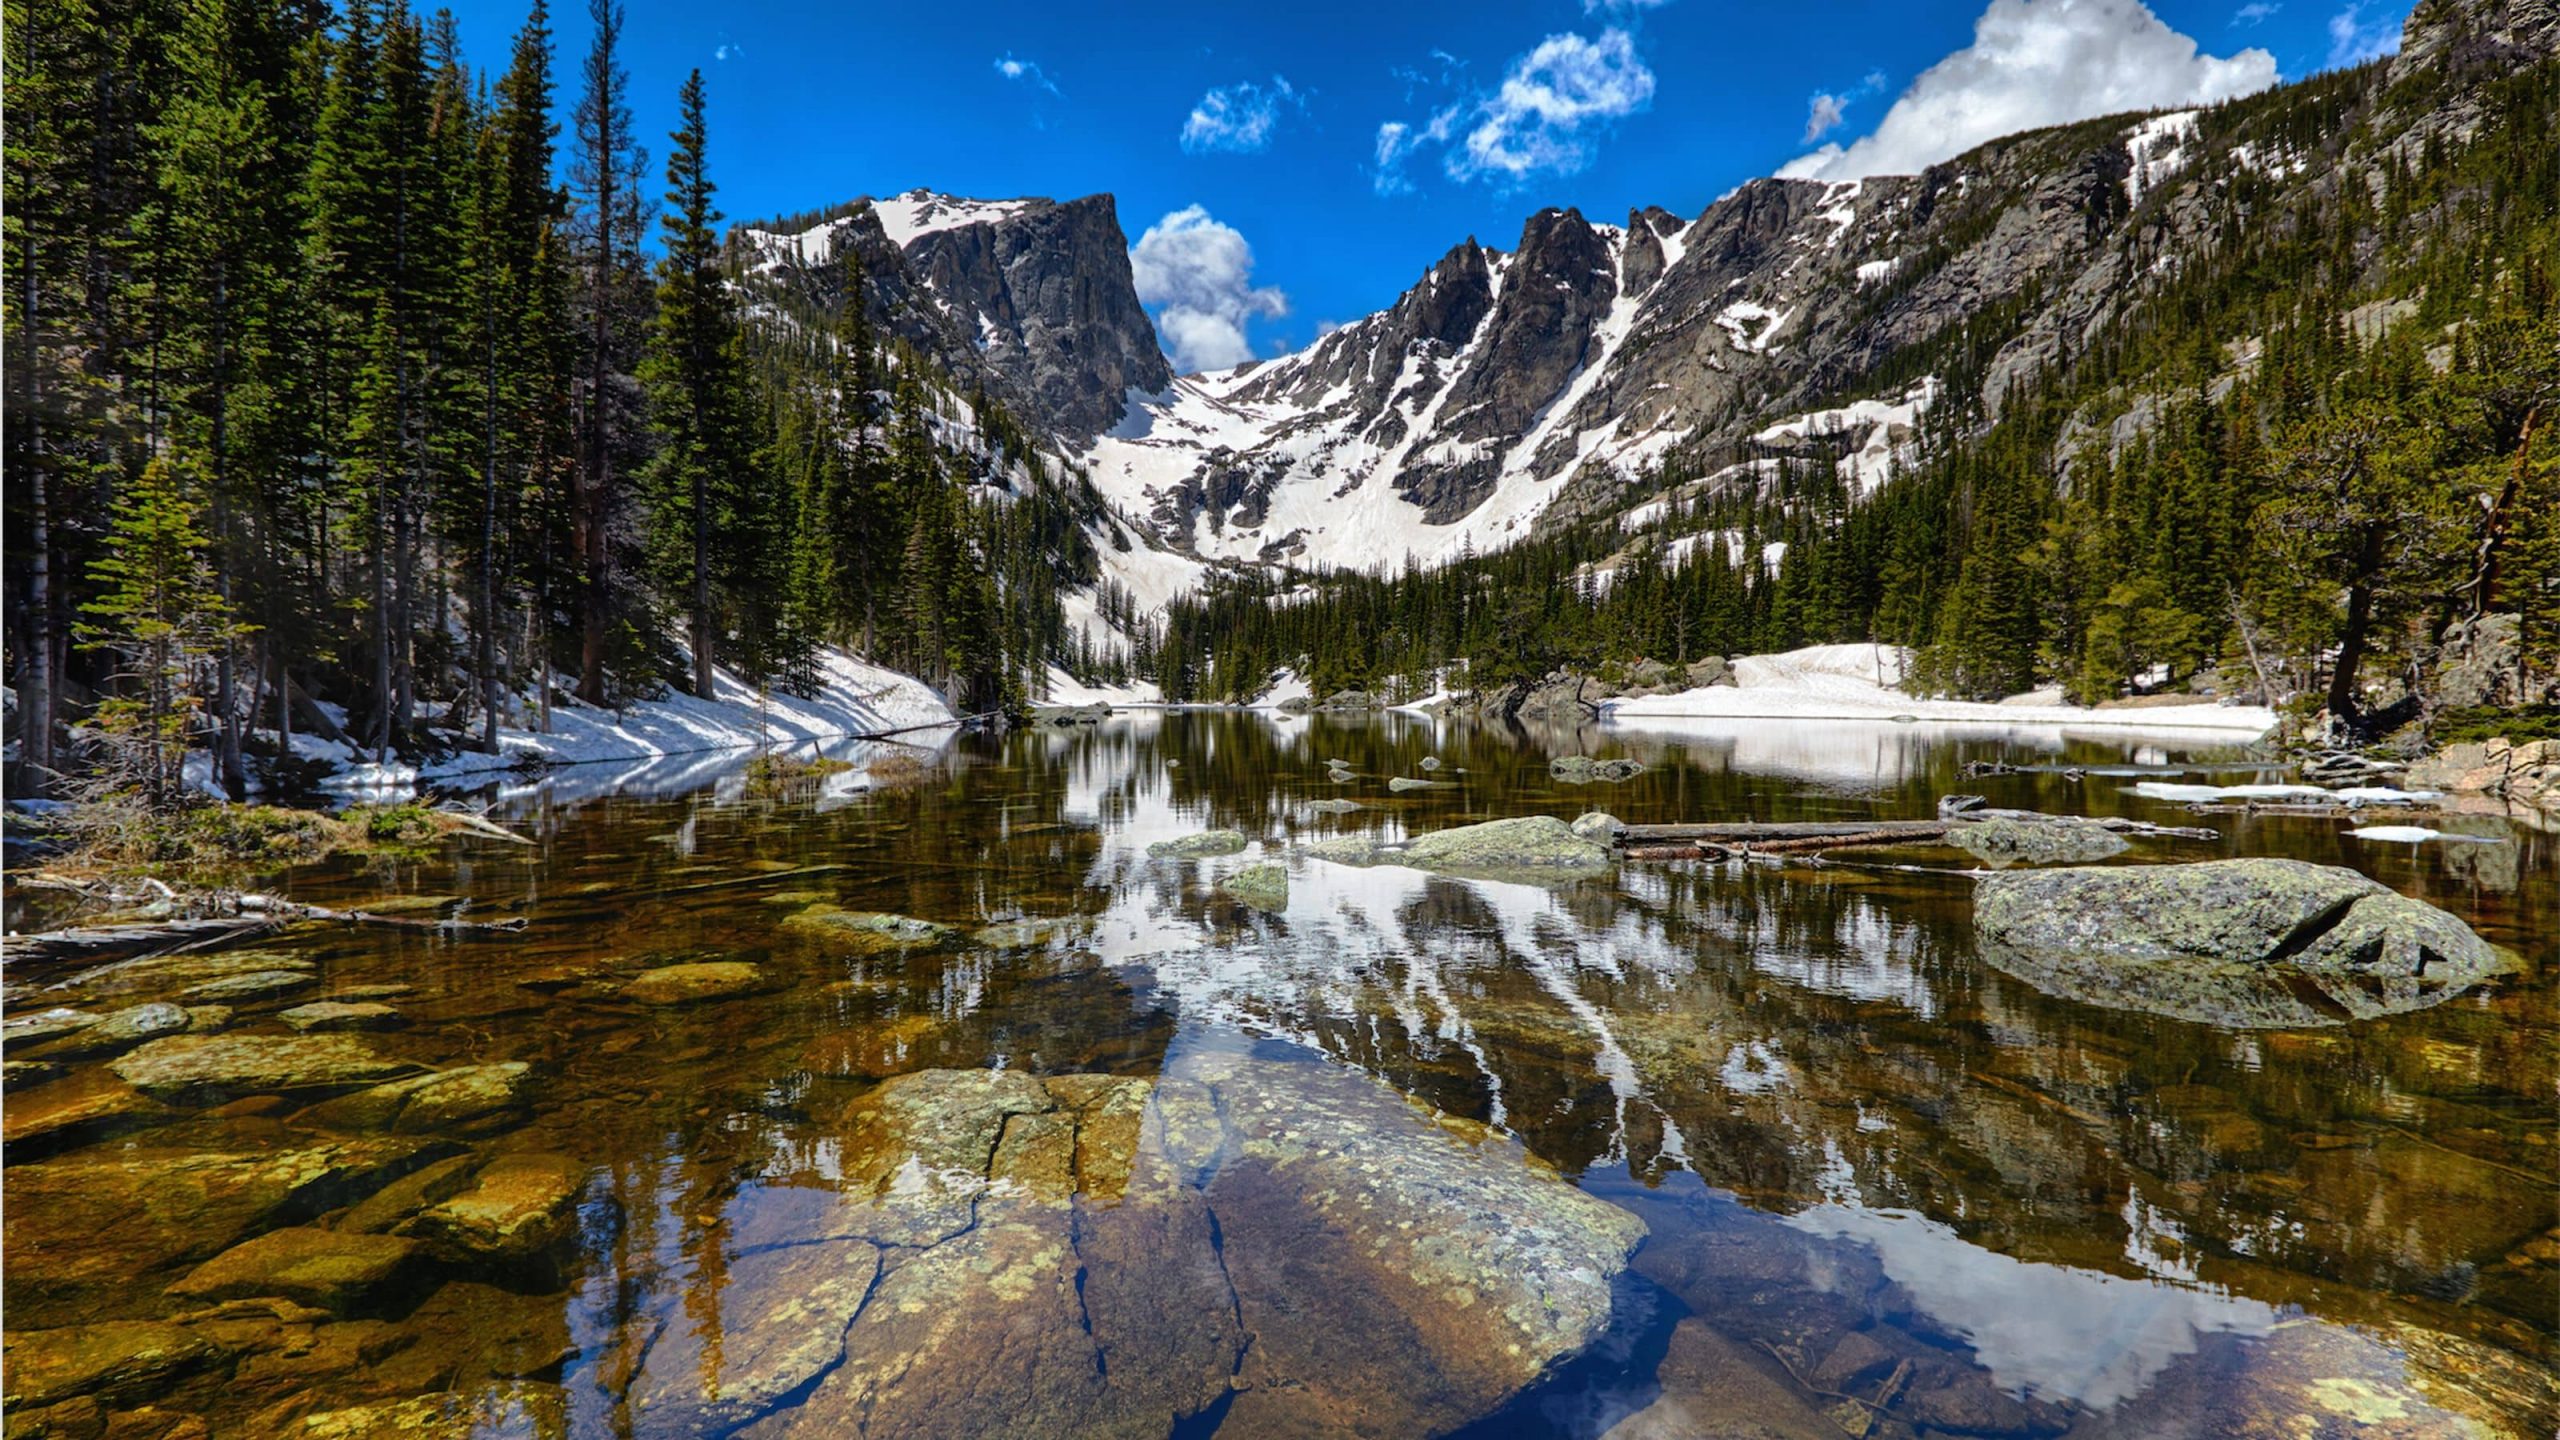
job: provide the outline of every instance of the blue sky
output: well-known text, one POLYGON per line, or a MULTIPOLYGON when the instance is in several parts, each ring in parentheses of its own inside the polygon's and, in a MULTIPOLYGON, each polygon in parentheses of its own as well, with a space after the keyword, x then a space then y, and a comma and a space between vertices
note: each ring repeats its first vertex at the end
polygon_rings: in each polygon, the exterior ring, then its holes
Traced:
MULTIPOLYGON (((2394 46, 2406 0, 1966 0, 1800 0, 1471 0, 1468 4, 1092 5, 975 0, 965 5, 768 3, 721 6, 628 0, 626 59, 655 174, 684 72, 700 65, 709 88, 713 172, 732 220, 919 187, 981 197, 1113 193, 1177 361, 1211 365, 1280 352, 1387 303, 1465 236, 1508 249, 1529 212, 1553 204, 1619 222, 1632 205, 1660 205, 1687 218, 1742 180, 1787 169, 1832 178, 1916 168, 1991 133, 2114 110, 2220 99, 2394 46)), ((456 7, 472 63, 501 66, 524 7, 515 0, 465 0, 456 7)), ((590 31, 582 0, 555 0, 563 109, 590 31)))

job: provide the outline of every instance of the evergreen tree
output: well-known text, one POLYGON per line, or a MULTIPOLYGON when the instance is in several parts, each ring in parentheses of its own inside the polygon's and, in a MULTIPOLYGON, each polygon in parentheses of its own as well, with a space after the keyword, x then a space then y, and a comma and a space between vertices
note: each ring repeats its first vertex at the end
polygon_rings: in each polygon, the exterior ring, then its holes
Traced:
POLYGON ((167 459, 154 459, 116 504, 108 548, 90 567, 98 596, 84 605, 76 636, 84 647, 114 655, 119 667, 107 677, 116 691, 100 703, 96 719, 113 757, 108 768, 111 783, 134 786, 155 809, 176 804, 184 794, 183 764, 197 718, 215 681, 214 657, 234 644, 243 632, 217 588, 199 508, 182 490, 176 468, 167 459))

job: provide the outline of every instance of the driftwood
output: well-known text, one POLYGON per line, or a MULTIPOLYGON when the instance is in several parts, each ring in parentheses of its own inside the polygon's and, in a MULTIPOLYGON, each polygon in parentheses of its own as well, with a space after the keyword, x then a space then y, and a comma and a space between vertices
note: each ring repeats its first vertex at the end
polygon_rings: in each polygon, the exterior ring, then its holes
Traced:
POLYGON ((414 918, 308 904, 259 893, 178 894, 159 881, 145 881, 158 893, 131 892, 36 875, 17 883, 73 892, 104 903, 145 906, 144 912, 124 921, 112 920, 48 932, 7 936, 5 946, 9 960, 77 957, 140 951, 153 953, 210 947, 300 922, 336 923, 446 933, 514 933, 529 923, 522 916, 498 921, 414 918))

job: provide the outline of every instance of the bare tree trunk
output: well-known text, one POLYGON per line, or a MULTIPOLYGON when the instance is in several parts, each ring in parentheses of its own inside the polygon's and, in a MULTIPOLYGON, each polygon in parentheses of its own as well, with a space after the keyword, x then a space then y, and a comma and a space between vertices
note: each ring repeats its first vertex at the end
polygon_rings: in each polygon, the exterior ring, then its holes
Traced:
POLYGON ((2327 697, 2327 710, 2335 718, 2360 727, 2363 715, 2357 680, 2369 639, 2374 579, 2382 563, 2386 528, 2379 522, 2368 522, 2363 528, 2355 570, 2356 577, 2348 589, 2347 611, 2327 697))
POLYGON ((26 662, 20 699, 21 741, 20 783, 30 796, 45 796, 52 790, 54 690, 51 560, 51 490, 44 420, 44 366, 37 355, 39 284, 36 246, 31 230, 21 259, 23 299, 19 323, 26 338, 24 368, 28 389, 27 423, 30 433, 30 468, 29 593, 25 625, 26 662))
POLYGON ((496 627, 495 577, 497 550, 498 384, 495 306, 486 311, 485 354, 485 440, 479 582, 477 600, 477 662, 483 711, 481 750, 495 755, 499 749, 497 734, 499 686, 496 670, 496 627))

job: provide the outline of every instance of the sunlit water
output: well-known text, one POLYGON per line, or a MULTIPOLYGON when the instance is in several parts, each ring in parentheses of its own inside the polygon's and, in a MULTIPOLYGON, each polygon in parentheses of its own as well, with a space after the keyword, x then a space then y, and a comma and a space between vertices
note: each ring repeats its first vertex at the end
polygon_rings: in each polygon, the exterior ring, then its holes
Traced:
MULTIPOLYGON (((390 984, 403 1025, 361 1043, 424 1066, 530 1062, 525 1108, 402 1142, 477 1161, 565 1156, 579 1189, 561 1240, 506 1263, 429 1261, 310 1311, 162 1293, 222 1247, 279 1223, 340 1227, 382 1180, 348 1176, 273 1204, 235 1205, 185 1165, 380 1139, 294 1095, 199 1096, 14 1144, 7 1173, 6 1317, 13 1360, 32 1331, 181 1316, 215 1346, 171 1378, 89 1389, 99 1412, 201 1413, 216 1436, 285 1433, 303 1417, 421 1393, 542 1398, 424 1434, 783 1434, 863 1360, 773 1358, 777 1294, 810 1283, 771 1263, 831 1240, 805 1202, 869 1164, 846 1118, 890 1077, 941 1069, 1136 1077, 1165 1095, 1203 1075, 1392 1133, 1402 1117, 1538 1184, 1571 1184, 1644 1222, 1596 1340, 1524 1391, 1464 1383, 1466 1334, 1409 1335, 1331 1292, 1370 1284, 1373 1237, 1317 1224, 1292 1241, 1278 1302, 1206 1298, 1225 1339, 1195 1342, 1185 1246, 1100 1243, 1080 1228, 1066 1317, 1102 1355, 1068 1426, 1083 1433, 1399 1433, 1399 1423, 1487 1436, 2549 1434, 2560 1417, 2560 1232, 2553 1209, 2560 1018, 2549 984, 2560 840, 2492 818, 2464 823, 2494 844, 2375 845, 2330 818, 2211 815, 2223 840, 2141 843, 2128 862, 2271 854, 2352 866, 2452 910, 2528 958, 2529 972, 2425 1012, 2331 1029, 2236 1032, 2050 998, 1976 960, 1964 877, 1840 867, 1628 863, 1610 879, 1546 886, 1293 860, 1285 905, 1246 906, 1217 882, 1302 840, 1602 808, 1627 821, 1924 817, 1951 790, 2023 807, 2201 823, 2101 773, 1965 776, 1966 761, 2181 764, 2253 779, 2250 756, 2176 742, 1813 722, 1543 737, 1420 721, 1183 713, 922 747, 840 746, 857 769, 772 790, 748 786, 735 756, 568 773, 496 797, 531 848, 468 839, 424 860, 298 872, 283 888, 319 903, 450 895, 468 918, 527 917, 515 937, 326 929, 256 943, 315 964, 312 987, 236 1004, 233 1033, 286 1033, 275 1012, 338 991, 390 984), (614 987, 643 968, 708 959, 758 962, 763 992, 678 1008, 634 1005, 614 987), (811 1378, 727 1410, 648 1410, 674 1346, 703 1377, 801 1362, 811 1378), (817 903, 959 926, 950 944, 854 949, 785 919, 817 903), (1548 754, 1635 754, 1653 768, 1626 784, 1557 784, 1548 754), (1244 856, 1153 859, 1147 845, 1216 826, 1261 837, 1244 856), (1166 1296, 1143 1332, 1113 1343, 1091 1307, 1118 1294, 1166 1296), (1226 1371, 1147 1385, 1125 1370, 1205 1346, 1226 1371), (1250 1393, 1292 1364, 1337 1376, 1328 1402, 1250 1393), (1003 949, 978 930, 1012 920, 1070 921, 1003 949), (1385 778, 1429 774, 1446 787, 1391 795, 1385 778)), ((967 1314, 920 1349, 973 1377, 959 1415, 982 1433, 1052 1433, 1040 1313, 967 1314)), ((167 998, 60 965, 11 964, 11 1015, 167 998)), ((112 1084, 95 1060, 10 1087, 14 1111, 112 1084)), ((1205 1222, 1233 1269, 1240 1223, 1211 1187, 1205 1222)), ((1958 869, 1956 852, 1913 848, 1874 859, 1958 869)), ((1101 1214, 1079 1161, 1073 1225, 1101 1214)))

